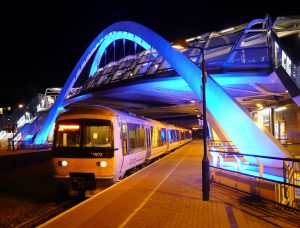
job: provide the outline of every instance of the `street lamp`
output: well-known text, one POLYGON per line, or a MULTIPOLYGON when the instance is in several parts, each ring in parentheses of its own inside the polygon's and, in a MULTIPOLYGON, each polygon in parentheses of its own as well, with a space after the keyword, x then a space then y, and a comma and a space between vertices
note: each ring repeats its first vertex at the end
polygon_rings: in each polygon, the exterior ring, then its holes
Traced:
POLYGON ((188 43, 184 41, 177 41, 173 43, 172 44, 173 47, 178 49, 187 48, 191 48, 200 49, 202 54, 202 97, 203 117, 203 139, 204 151, 202 161, 202 185, 203 199, 204 201, 208 201, 209 199, 210 185, 209 174, 210 176, 210 170, 209 161, 207 153, 207 129, 206 108, 206 73, 205 66, 204 49, 201 47, 192 46, 188 43))
POLYGON ((12 131, 13 135, 12 140, 12 151, 16 150, 15 149, 15 141, 14 143, 15 132, 17 129, 16 124, 17 116, 16 112, 19 112, 20 109, 23 109, 24 105, 22 104, 18 104, 18 109, 16 109, 12 110, 12 116, 11 114, 12 123, 12 131))
POLYGON ((14 141, 15 133, 15 117, 14 110, 12 111, 11 120, 11 126, 12 130, 11 128, 12 132, 12 142, 11 140, 12 146, 12 151, 16 150, 15 149, 14 141))

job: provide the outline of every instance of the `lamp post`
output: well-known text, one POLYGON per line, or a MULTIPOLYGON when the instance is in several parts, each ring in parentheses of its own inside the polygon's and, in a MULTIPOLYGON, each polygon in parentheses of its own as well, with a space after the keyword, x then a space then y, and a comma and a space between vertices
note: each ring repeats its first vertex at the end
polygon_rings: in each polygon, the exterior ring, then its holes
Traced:
POLYGON ((202 98, 203 118, 203 149, 204 149, 202 161, 202 186, 203 198, 204 202, 209 200, 210 186, 210 179, 209 181, 210 170, 209 161, 207 153, 207 128, 206 107, 206 74, 204 53, 204 49, 200 47, 191 46, 191 45, 184 41, 177 41, 172 44, 172 46, 179 49, 182 48, 194 48, 199 49, 201 50, 202 58, 202 98))
POLYGON ((14 143, 15 131, 17 130, 16 123, 17 118, 16 117, 18 116, 16 112, 19 112, 19 110, 24 108, 24 104, 18 104, 17 109, 12 110, 12 117, 11 115, 12 123, 12 131, 13 135, 12 140, 12 151, 15 151, 15 141, 14 143))
POLYGON ((15 133, 15 119, 14 110, 12 111, 11 120, 12 135, 12 141, 11 139, 12 147, 12 151, 16 150, 15 149, 14 141, 15 133))

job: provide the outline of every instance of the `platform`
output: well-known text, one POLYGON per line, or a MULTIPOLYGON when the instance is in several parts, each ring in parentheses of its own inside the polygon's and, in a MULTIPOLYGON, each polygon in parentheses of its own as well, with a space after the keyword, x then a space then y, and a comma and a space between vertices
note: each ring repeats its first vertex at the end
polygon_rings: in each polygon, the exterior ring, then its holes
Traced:
POLYGON ((52 155, 51 152, 51 148, 47 148, 49 149, 36 149, 16 150, 13 151, 5 149, 0 149, 0 170, 8 170, 14 167, 17 167, 21 165, 26 165, 30 163, 35 163, 40 162, 44 160, 50 160, 52 155))
POLYGON ((211 184, 211 190, 210 201, 202 201, 201 176, 202 142, 196 140, 186 145, 149 166, 100 193, 92 197, 71 209, 63 213, 43 224, 39 227, 173 227, 269 227, 299 227, 300 221, 300 214, 284 210, 279 210, 276 205, 268 201, 261 200, 257 200, 247 194, 232 190, 218 185, 214 183, 211 184))
POLYGON ((15 149, 14 151, 7 149, 0 149, 0 157, 3 156, 3 157, 6 156, 13 156, 21 154, 36 153, 40 152, 44 152, 51 151, 51 148, 45 148, 47 149, 42 148, 44 149, 15 149))

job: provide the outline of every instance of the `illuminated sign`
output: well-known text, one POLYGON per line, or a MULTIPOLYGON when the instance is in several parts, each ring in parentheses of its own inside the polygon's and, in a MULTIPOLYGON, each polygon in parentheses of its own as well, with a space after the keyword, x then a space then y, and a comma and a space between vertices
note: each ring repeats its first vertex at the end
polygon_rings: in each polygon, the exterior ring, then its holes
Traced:
POLYGON ((62 131, 69 130, 74 131, 79 130, 80 126, 78 125, 59 125, 58 131, 62 131))

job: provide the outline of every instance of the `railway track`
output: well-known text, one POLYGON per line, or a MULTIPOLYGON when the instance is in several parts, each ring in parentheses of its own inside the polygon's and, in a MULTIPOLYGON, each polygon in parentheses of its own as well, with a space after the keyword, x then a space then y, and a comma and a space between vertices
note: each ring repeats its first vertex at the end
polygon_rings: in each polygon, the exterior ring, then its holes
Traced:
POLYGON ((72 199, 61 204, 49 210, 45 211, 45 213, 39 216, 33 218, 16 226, 18 228, 30 228, 35 227, 43 223, 56 216, 70 208, 76 205, 84 200, 85 199, 81 199, 75 198, 77 199, 72 199))

